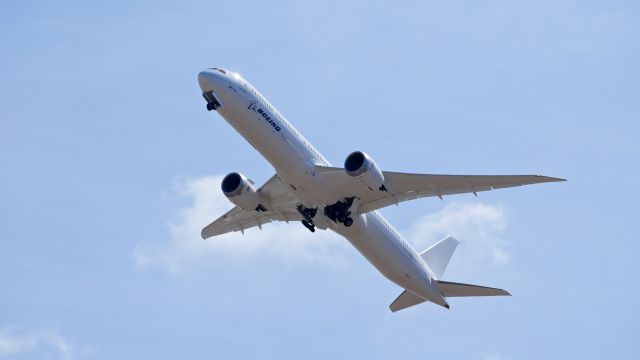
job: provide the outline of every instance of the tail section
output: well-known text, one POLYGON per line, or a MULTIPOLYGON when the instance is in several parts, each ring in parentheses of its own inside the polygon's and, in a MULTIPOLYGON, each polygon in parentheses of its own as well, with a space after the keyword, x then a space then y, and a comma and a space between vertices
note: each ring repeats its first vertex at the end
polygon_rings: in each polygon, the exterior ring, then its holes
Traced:
MULTIPOLYGON (((450 308, 445 298, 452 297, 498 296, 510 296, 510 293, 502 289, 438 280, 444 273, 454 251, 458 244, 457 240, 449 236, 435 244, 420 254, 432 271, 435 278, 434 280, 437 287, 435 291, 439 291, 443 298, 444 303, 443 307, 450 308)), ((407 290, 405 290, 397 297, 389 307, 392 312, 395 312, 428 301, 407 290)))
POLYGON ((449 236, 438 242, 422 252, 420 255, 432 270, 436 278, 440 278, 444 272, 459 242, 454 238, 449 236))
MULTIPOLYGON (((481 286, 468 284, 445 281, 440 280, 436 280, 437 286, 445 299, 449 297, 467 297, 490 296, 511 296, 510 293, 502 289, 481 286)), ((409 291, 405 289, 393 302, 389 307, 392 312, 396 312, 403 309, 425 302, 425 300, 409 291)), ((443 306, 448 309, 448 305, 443 306)))

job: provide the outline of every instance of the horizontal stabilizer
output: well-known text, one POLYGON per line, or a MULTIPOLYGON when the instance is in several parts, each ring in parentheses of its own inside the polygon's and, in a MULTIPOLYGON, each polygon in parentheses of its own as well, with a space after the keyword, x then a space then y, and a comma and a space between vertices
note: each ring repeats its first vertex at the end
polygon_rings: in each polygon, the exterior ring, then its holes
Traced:
POLYGON ((429 248, 423 251, 420 255, 425 261, 433 272, 436 278, 440 278, 444 272, 448 264, 453 253, 458 245, 458 241, 449 235, 448 237, 438 242, 429 248))
POLYGON ((438 280, 437 283, 439 289, 445 297, 462 297, 485 296, 511 296, 510 293, 502 289, 481 286, 468 284, 451 282, 438 280))
POLYGON ((407 289, 401 293, 401 295, 397 297, 389 307, 392 312, 396 312, 405 308, 409 307, 425 302, 425 300, 421 298, 409 291, 407 289))

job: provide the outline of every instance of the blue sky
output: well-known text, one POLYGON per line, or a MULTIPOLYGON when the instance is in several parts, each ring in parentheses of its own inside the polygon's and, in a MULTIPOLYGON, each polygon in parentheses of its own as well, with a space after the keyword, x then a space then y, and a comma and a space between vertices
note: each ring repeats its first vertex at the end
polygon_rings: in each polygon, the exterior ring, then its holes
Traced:
POLYGON ((21 359, 259 358, 508 359, 639 357, 640 310, 638 219, 640 79, 640 8, 636 2, 560 1, 518 2, 316 2, 82 2, 7 1, 0 3, 0 169, 0 358, 21 359), (448 280, 477 283, 510 289, 513 298, 452 299, 450 311, 427 304, 393 314, 386 307, 400 292, 340 237, 327 233, 310 234, 300 225, 271 224, 262 232, 256 230, 203 242, 197 230, 231 206, 217 190, 221 175, 238 170, 260 183, 271 177, 273 170, 220 116, 206 112, 195 77, 200 70, 214 65, 236 70, 256 86, 335 165, 354 149, 369 152, 383 169, 399 171, 490 174, 536 173, 567 178, 567 182, 445 198, 420 200, 382 211, 420 251, 449 233, 462 241, 445 275, 448 280))

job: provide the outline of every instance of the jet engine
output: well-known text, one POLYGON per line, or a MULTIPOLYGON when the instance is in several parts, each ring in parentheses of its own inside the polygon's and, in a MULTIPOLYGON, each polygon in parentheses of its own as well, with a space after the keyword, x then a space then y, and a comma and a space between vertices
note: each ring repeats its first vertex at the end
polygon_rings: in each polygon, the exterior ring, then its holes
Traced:
POLYGON ((225 196, 235 205, 246 211, 266 211, 266 209, 263 205, 263 199, 260 193, 258 193, 254 183, 243 175, 236 172, 232 172, 224 177, 221 184, 221 188, 225 196))
POLYGON ((360 151, 355 151, 348 156, 345 160, 344 166, 346 173, 350 176, 355 178, 364 186, 373 191, 375 190, 386 191, 387 190, 384 184, 384 177, 382 172, 378 166, 369 155, 360 151))

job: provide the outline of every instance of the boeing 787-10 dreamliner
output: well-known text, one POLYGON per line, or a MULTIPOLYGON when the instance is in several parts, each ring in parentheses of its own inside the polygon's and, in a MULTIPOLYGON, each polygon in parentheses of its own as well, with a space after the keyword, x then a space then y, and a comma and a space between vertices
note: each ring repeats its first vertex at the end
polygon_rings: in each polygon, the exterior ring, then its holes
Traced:
POLYGON ((332 166, 284 117, 263 95, 237 73, 220 68, 210 68, 199 73, 198 80, 209 111, 215 110, 259 152, 276 169, 276 174, 260 187, 240 173, 233 172, 224 177, 221 185, 222 191, 235 207, 202 230, 202 237, 206 238, 234 231, 242 231, 274 221, 299 222, 310 231, 329 229, 343 236, 383 275, 405 290, 391 303, 390 308, 393 312, 427 301, 449 308, 448 297, 510 295, 506 290, 440 280, 458 241, 448 237, 419 253, 376 211, 384 207, 413 199, 464 193, 474 193, 496 189, 547 182, 564 181, 562 179, 537 175, 448 175, 420 174, 382 171, 370 156, 360 150, 347 155, 343 168, 332 166))

